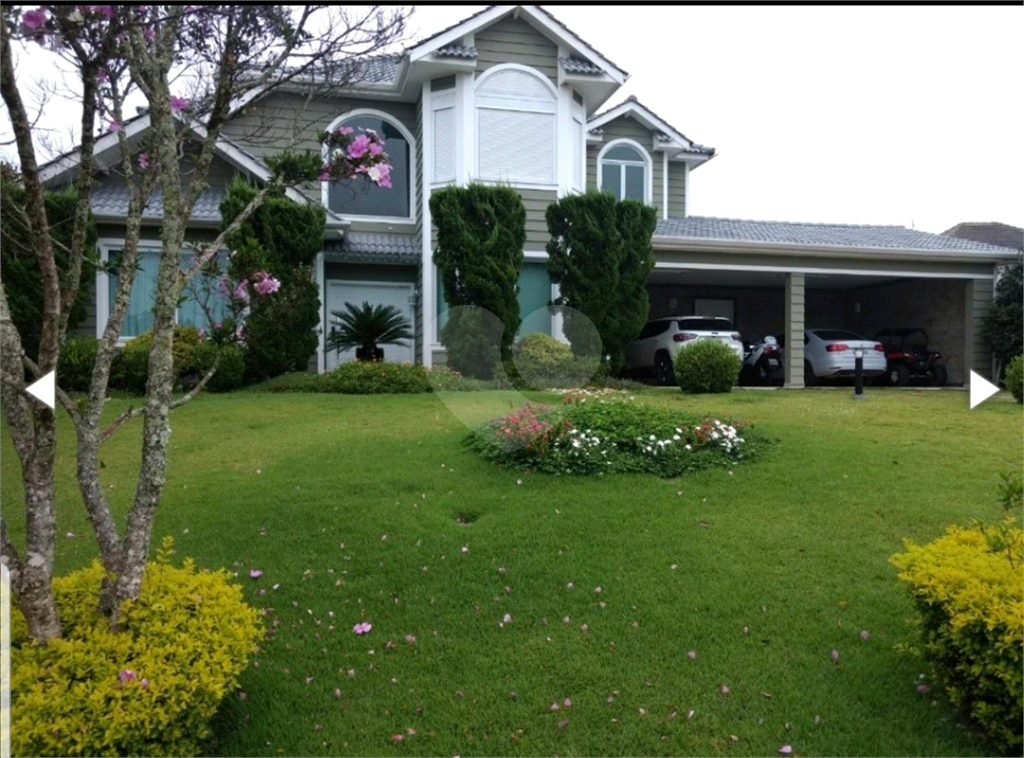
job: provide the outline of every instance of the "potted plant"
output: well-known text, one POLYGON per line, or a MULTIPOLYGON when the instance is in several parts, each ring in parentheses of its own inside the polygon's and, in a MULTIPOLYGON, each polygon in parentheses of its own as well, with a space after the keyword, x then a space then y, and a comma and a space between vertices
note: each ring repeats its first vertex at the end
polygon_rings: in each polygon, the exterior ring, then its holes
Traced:
POLYGON ((330 335, 326 341, 326 348, 335 350, 339 353, 343 350, 355 348, 356 359, 362 361, 383 361, 384 349, 378 345, 395 344, 403 344, 402 340, 414 338, 410 323, 395 306, 385 305, 372 306, 365 300, 360 307, 348 302, 344 304, 346 311, 331 311, 333 318, 330 335))

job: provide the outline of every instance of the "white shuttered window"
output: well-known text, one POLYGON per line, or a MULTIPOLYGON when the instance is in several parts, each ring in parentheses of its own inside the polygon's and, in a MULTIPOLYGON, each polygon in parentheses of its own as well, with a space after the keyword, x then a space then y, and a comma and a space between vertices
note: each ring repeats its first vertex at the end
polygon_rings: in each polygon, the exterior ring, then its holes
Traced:
POLYGON ((454 121, 454 107, 447 107, 434 110, 434 175, 433 180, 439 182, 455 180, 455 144, 454 121))
POLYGON ((487 181, 498 181, 513 184, 554 184, 556 180, 556 118, 557 102, 554 94, 539 77, 519 69, 506 69, 486 77, 477 88, 478 178, 487 181))

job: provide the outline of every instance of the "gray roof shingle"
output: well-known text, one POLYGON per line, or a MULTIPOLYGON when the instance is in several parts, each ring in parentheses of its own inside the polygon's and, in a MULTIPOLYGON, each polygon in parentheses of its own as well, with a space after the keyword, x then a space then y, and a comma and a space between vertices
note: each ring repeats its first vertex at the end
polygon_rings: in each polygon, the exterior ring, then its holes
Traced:
POLYGON ((654 237, 705 240, 753 242, 841 248, 876 248, 881 250, 942 251, 985 254, 1013 252, 1007 248, 909 229, 899 226, 877 226, 759 221, 692 216, 684 218, 659 219, 654 237))
POLYGON ((1024 250, 1024 229, 1017 227, 997 222, 963 222, 941 233, 953 237, 1024 250))
POLYGON ((472 46, 465 46, 457 44, 451 44, 440 48, 433 53, 438 57, 466 59, 475 59, 478 55, 477 48, 472 46))
POLYGON ((352 232, 347 234, 341 242, 329 241, 325 243, 325 259, 332 262, 382 264, 412 266, 419 265, 422 253, 418 238, 414 236, 390 233, 366 233, 352 232))
POLYGON ((579 57, 571 56, 569 57, 561 57, 558 59, 567 73, 574 74, 590 74, 599 75, 603 73, 603 69, 587 60, 579 57))
MULTIPOLYGON (((130 194, 128 186, 122 182, 108 181, 93 190, 90 197, 92 212, 99 217, 112 217, 123 218, 127 216, 129 206, 130 194)), ((191 222, 204 222, 219 223, 221 219, 219 207, 225 195, 224 188, 208 188, 201 193, 195 205, 191 218, 191 222)), ((156 189, 150 197, 143 210, 143 218, 148 220, 161 219, 163 215, 163 207, 162 190, 156 189)))

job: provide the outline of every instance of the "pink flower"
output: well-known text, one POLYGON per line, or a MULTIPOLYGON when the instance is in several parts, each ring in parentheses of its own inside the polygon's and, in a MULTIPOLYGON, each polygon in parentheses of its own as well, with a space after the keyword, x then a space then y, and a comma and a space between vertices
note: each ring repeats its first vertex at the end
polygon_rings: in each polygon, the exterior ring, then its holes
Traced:
POLYGON ((148 689, 149 685, 149 680, 144 678, 140 681, 139 686, 143 689, 148 689))
POLYGON ((570 698, 565 698, 563 702, 563 706, 566 708, 570 708, 572 706, 572 702, 570 698))
POLYGON ((868 631, 866 630, 862 630, 859 635, 861 640, 863 641, 867 641, 869 639, 870 635, 868 631))
POLYGON ((688 651, 687 656, 690 660, 695 660, 697 656, 695 650, 692 650, 688 651))
POLYGON ((503 622, 506 623, 510 623, 513 619, 512 615, 507 613, 503 616, 503 622))
POLYGON ((347 149, 348 156, 352 159, 359 159, 368 152, 370 143, 370 138, 363 134, 355 137, 349 145, 347 149))
POLYGON ((325 167, 321 172, 318 178, 321 181, 329 181, 331 177, 330 178, 330 173, 329 169, 325 167))
POLYGON ((236 287, 232 295, 232 299, 240 301, 248 300, 248 291, 247 289, 248 285, 247 281, 243 280, 236 287))
POLYGON ((119 679, 122 684, 127 682, 137 680, 137 675, 133 670, 129 669, 124 669, 119 672, 119 679))
POLYGON ((559 704, 557 703, 553 703, 550 707, 550 711, 554 712, 559 710, 560 708, 559 704))
POLYGON ((413 644, 416 642, 416 638, 414 635, 410 634, 406 634, 404 637, 405 641, 409 644, 413 644))
POLYGON ((280 287, 280 282, 264 272, 259 272, 264 274, 263 278, 258 281, 254 284, 254 288, 259 294, 266 295, 272 294, 278 291, 280 287))
POLYGON ((97 73, 97 81, 103 83, 108 82, 110 77, 109 76, 109 72, 105 69, 100 69, 97 73))
POLYGON ((252 569, 249 573, 250 578, 255 579, 253 580, 257 579, 263 575, 263 571, 256 569, 252 569))
POLYGON ((336 135, 344 136, 349 135, 354 133, 354 129, 351 127, 344 126, 338 128, 335 132, 336 135))
POLYGON ((353 626, 353 632, 357 634, 364 634, 369 633, 372 629, 372 624, 367 622, 361 622, 353 626))
POLYGON ((371 142, 369 146, 368 151, 371 156, 375 156, 379 155, 383 152, 383 148, 380 143, 376 142, 371 142))
POLYGON ((365 171, 369 179, 379 186, 389 188, 392 186, 390 178, 390 164, 383 163, 371 167, 365 171))
POLYGON ((792 753, 792 749, 791 745, 786 744, 779 748, 778 752, 782 755, 789 755, 792 753))
POLYGON ((831 657, 834 661, 838 661, 840 657, 840 653, 837 649, 833 649, 831 652, 831 657))
POLYGON ((117 133, 122 131, 122 127, 121 123, 113 119, 111 119, 108 124, 108 127, 111 132, 117 133))
POLYGON ((139 166, 143 169, 147 169, 149 166, 149 157, 147 153, 140 153, 138 157, 138 162, 139 166))
POLYGON ((171 96, 170 103, 171 110, 175 112, 180 112, 185 110, 189 107, 189 102, 187 99, 175 96, 171 96))
POLYGON ((152 27, 149 26, 144 29, 143 33, 146 41, 152 43, 155 38, 155 33, 152 27))
POLYGON ((22 14, 21 25, 23 31, 32 32, 41 28, 47 23, 47 11, 41 8, 36 10, 26 12, 22 14))

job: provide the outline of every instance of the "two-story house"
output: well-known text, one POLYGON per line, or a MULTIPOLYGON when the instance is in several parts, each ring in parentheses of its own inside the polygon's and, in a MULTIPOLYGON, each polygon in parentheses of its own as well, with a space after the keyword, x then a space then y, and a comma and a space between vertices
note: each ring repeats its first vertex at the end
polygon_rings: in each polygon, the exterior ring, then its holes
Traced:
MULTIPOLYGON (((693 217, 688 212, 689 176, 716 155, 634 98, 607 106, 629 74, 539 6, 493 6, 406 49, 402 54, 362 61, 356 78, 339 96, 308 101, 300 83, 252 100, 225 125, 209 184, 190 223, 196 239, 209 238, 220 221, 218 206, 230 177, 238 173, 258 181, 270 174, 261 160, 281 148, 319 150, 317 132, 342 126, 372 128, 386 136, 393 188, 359 191, 326 182, 291 193, 299 201, 321 203, 329 210, 323 250, 315 265, 321 295, 321 339, 315 367, 321 372, 352 356, 324 351, 330 313, 349 301, 394 304, 414 323, 415 341, 407 347, 386 346, 386 359, 435 365, 445 360, 436 327, 445 307, 432 257, 434 242, 428 201, 433 190, 453 184, 502 183, 518 189, 527 210, 525 260, 518 286, 524 332, 542 331, 560 337, 559 317, 545 307, 557 295, 547 275, 545 208, 556 198, 594 188, 653 204, 660 216, 653 242, 658 262, 649 282, 653 316, 700 313, 729 315, 746 338, 785 332, 788 385, 803 385, 802 330, 806 327, 843 327, 869 333, 886 326, 924 326, 949 359, 950 381, 963 382, 969 368, 988 374, 990 363, 979 341, 980 320, 991 298, 995 266, 1014 254, 1004 248, 895 227, 808 224, 693 217)), ((104 257, 118 250, 128 201, 124 186, 113 171, 101 179, 93 199, 104 257)), ((126 339, 148 328, 156 247, 143 257, 123 335, 126 339)), ((96 309, 86 328, 102 333, 112 281, 102 272, 97 279, 96 309)), ((74 173, 74 156, 51 163, 43 172, 51 187, 68 182, 74 173)), ((160 198, 154 197, 143 238, 158 239, 160 198)), ((199 311, 187 303, 179 310, 180 323, 197 322, 199 311)), ((149 122, 142 116, 125 128, 143 131, 149 122)), ((101 139, 96 151, 113 150, 116 140, 101 139)))

